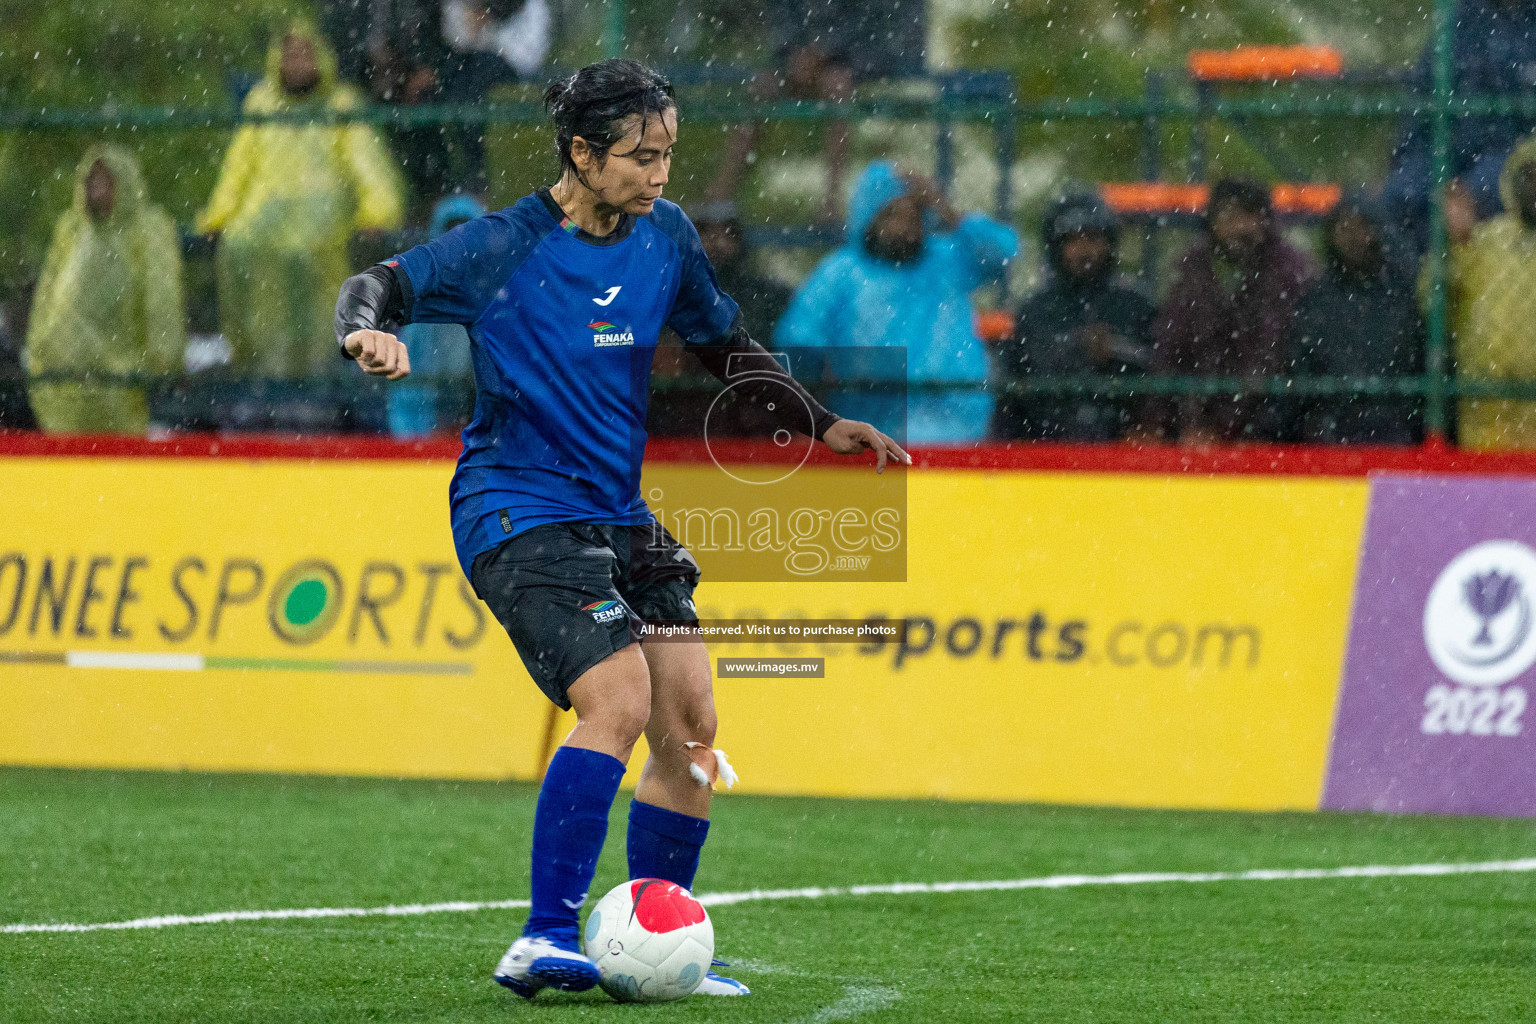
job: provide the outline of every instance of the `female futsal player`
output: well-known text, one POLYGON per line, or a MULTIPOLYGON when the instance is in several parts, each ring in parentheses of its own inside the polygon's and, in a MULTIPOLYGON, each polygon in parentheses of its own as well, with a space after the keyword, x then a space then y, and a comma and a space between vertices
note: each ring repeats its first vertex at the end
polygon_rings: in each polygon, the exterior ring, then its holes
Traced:
MULTIPOLYGON (((532 846, 532 905, 525 929, 495 969, 494 979, 526 998, 547 987, 579 992, 596 984, 599 972, 578 950, 578 919, 607 831, 608 814, 633 746, 643 731, 651 749, 629 811, 627 849, 630 878, 659 877, 690 889, 708 829, 716 722, 708 654, 702 642, 635 642, 643 622, 694 622, 698 564, 657 522, 638 492, 652 354, 663 326, 671 328, 717 377, 751 378, 735 387, 790 429, 810 434, 841 454, 875 451, 878 471, 890 460, 911 463, 905 452, 872 425, 838 418, 821 407, 740 327, 737 304, 720 290, 693 226, 678 207, 662 199, 677 130, 677 110, 669 82, 639 63, 615 59, 594 64, 549 88, 544 99, 555 125, 561 175, 558 182, 347 280, 336 308, 337 341, 368 373, 397 380, 409 373, 409 356, 391 331, 402 322, 460 322, 470 330, 478 400, 449 492, 457 555, 476 592, 504 626, 533 679, 554 704, 577 711, 577 724, 551 760, 538 798, 532 846)), ((710 972, 699 993, 745 995, 746 985, 710 972)))

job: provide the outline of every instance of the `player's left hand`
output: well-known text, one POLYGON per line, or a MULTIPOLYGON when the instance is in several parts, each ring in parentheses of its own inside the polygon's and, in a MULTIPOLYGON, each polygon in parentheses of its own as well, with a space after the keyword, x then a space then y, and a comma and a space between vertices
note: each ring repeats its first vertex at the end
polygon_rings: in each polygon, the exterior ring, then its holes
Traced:
POLYGON ((911 457, 889 437, 868 423, 840 418, 826 429, 822 439, 833 451, 843 455, 857 454, 866 450, 874 450, 877 454, 877 473, 882 473, 888 460, 904 465, 911 465, 911 457))

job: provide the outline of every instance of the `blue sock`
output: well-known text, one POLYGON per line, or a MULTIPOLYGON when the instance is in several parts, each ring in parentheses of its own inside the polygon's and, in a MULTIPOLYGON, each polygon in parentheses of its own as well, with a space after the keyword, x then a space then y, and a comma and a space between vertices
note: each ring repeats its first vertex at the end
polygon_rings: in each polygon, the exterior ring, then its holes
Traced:
POLYGON ((627 855, 630 878, 660 878, 691 890, 701 853, 709 828, 709 820, 676 812, 635 799, 630 803, 627 836, 627 855))
POLYGON ((625 770, 624 764, 610 755, 586 749, 562 746, 551 760, 542 785, 536 809, 532 848, 531 909, 522 934, 544 937, 577 951, 578 911, 587 894, 607 832, 609 811, 625 770))

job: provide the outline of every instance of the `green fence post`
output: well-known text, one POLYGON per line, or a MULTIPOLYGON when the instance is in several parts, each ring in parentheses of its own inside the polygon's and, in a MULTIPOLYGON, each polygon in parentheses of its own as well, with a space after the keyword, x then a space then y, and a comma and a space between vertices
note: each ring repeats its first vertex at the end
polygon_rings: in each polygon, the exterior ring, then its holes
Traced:
POLYGON ((605 14, 602 41, 604 57, 619 57, 623 54, 627 24, 627 0, 605 0, 604 9, 605 14))
POLYGON ((1430 282, 1425 370, 1425 400, 1426 430, 1430 438, 1442 440, 1446 437, 1447 409, 1448 332, 1446 279, 1449 242, 1445 206, 1446 188, 1451 179, 1450 156, 1450 122, 1454 75, 1452 42, 1454 0, 1435 0, 1433 10, 1432 98, 1430 115, 1433 162, 1433 179, 1430 197, 1430 232, 1428 254, 1430 282))

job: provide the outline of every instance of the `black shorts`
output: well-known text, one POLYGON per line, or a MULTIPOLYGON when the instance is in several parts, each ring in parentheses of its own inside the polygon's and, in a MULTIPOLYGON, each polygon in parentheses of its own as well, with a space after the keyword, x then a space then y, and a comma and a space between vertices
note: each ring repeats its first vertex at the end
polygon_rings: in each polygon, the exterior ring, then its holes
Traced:
POLYGON ((692 596, 701 572, 694 558, 659 524, 632 526, 570 522, 535 526, 476 556, 471 566, 470 583, 506 630, 530 675, 547 697, 564 710, 571 708, 566 688, 597 663, 638 639, 642 622, 697 622, 692 596))

